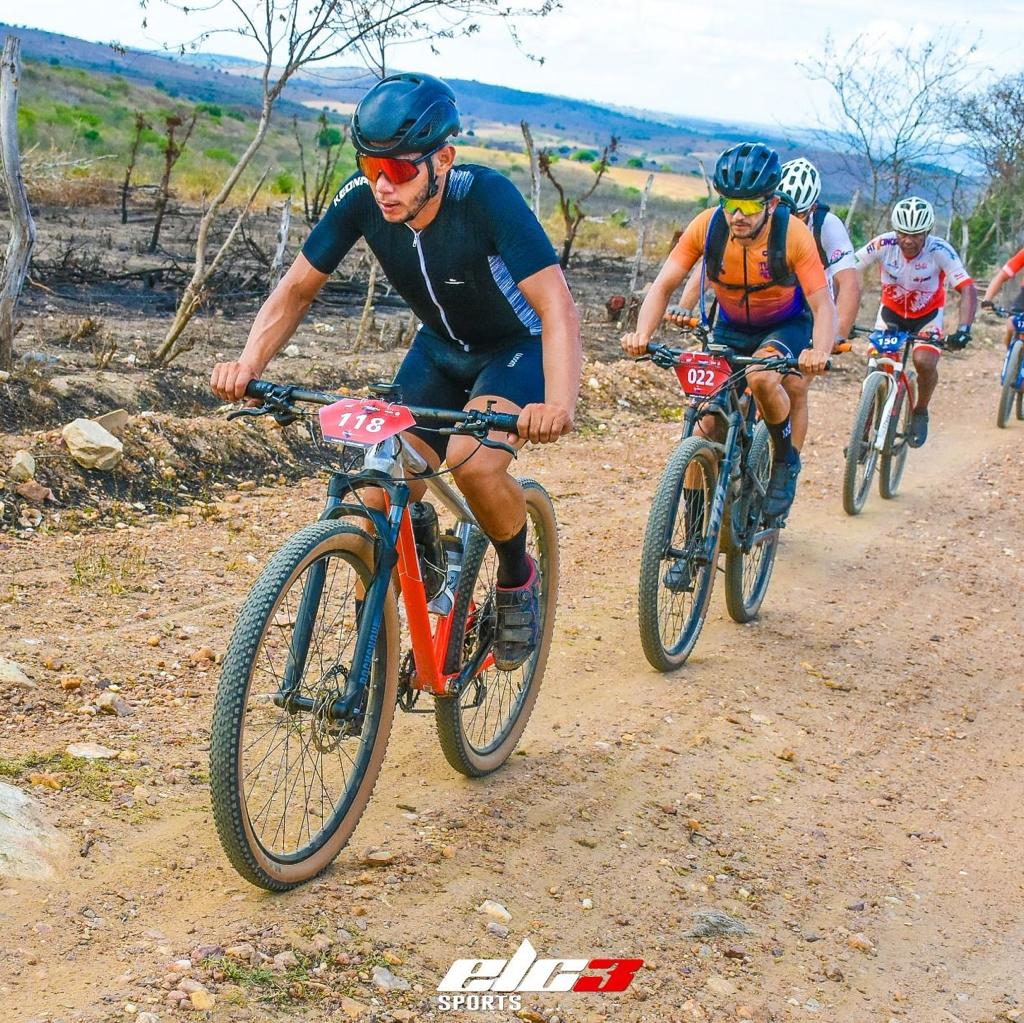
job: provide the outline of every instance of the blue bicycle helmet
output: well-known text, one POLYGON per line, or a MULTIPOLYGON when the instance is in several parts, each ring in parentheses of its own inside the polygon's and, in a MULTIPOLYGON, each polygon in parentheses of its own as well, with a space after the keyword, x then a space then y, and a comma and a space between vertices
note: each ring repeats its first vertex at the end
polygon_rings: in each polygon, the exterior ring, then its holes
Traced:
POLYGON ((358 103, 352 118, 352 141, 357 151, 374 156, 398 156, 410 153, 426 153, 438 148, 451 136, 459 134, 461 126, 454 93, 443 80, 427 74, 404 72, 386 77, 371 88, 358 103))
POLYGON ((780 183, 782 175, 780 159, 776 151, 764 144, 747 142, 731 147, 723 152, 718 159, 713 176, 713 184, 719 195, 728 198, 760 198, 773 195, 780 183))

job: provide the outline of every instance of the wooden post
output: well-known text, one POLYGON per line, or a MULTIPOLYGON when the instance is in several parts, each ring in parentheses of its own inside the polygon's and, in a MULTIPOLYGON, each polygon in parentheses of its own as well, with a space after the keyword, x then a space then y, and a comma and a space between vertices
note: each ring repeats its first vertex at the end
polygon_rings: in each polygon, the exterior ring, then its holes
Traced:
POLYGON ((270 289, 272 292, 279 282, 283 273, 283 265, 289 237, 291 214, 291 196, 288 196, 283 205, 278 237, 278 244, 270 267, 270 289))
POLYGON ((18 149, 18 84, 21 79, 21 40, 16 36, 7 36, 0 62, 0 172, 11 208, 11 237, 7 244, 7 255, 0 273, 0 369, 9 370, 14 360, 14 317, 25 281, 36 238, 36 228, 21 175, 21 154, 18 149))
POLYGON ((353 353, 361 351, 373 322, 374 302, 374 295, 378 273, 379 265, 373 253, 368 253, 370 266, 366 297, 358 328, 356 339, 352 349, 353 353))
POLYGON ((652 172, 648 176, 642 193, 638 217, 639 221, 638 232, 638 242, 633 264, 627 295, 627 301, 631 300, 637 285, 643 258, 646 230, 646 208, 653 184, 655 176, 652 172))
POLYGON ((844 224, 849 233, 852 222, 858 203, 860 196, 860 189, 856 188, 851 198, 844 224))
POLYGON ((537 219, 541 220, 540 201, 540 175, 539 160, 527 120, 521 120, 521 127, 530 164, 531 178, 531 204, 534 215, 537 219))

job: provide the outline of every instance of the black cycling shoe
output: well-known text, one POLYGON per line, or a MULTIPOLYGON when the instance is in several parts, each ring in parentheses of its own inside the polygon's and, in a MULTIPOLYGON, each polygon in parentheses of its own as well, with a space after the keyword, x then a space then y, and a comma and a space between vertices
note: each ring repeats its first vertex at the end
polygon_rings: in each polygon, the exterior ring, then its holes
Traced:
POLYGON ((801 470, 801 463, 798 455, 794 462, 777 462, 773 463, 765 498, 763 513, 766 518, 779 518, 787 514, 795 498, 798 477, 801 470))
POLYGON ((928 428, 929 414, 927 409, 913 412, 907 442, 911 448, 919 448, 923 446, 926 441, 928 433, 928 428))
POLYGON ((666 571, 663 577, 663 586, 672 593, 692 592, 694 588, 694 581, 689 559, 685 557, 680 557, 675 560, 666 571))
POLYGON ((527 582, 520 587, 510 588, 496 587, 496 632, 493 647, 494 662, 497 669, 503 671, 511 671, 521 666, 535 651, 539 641, 540 611, 540 576, 535 562, 531 559, 531 573, 527 582))

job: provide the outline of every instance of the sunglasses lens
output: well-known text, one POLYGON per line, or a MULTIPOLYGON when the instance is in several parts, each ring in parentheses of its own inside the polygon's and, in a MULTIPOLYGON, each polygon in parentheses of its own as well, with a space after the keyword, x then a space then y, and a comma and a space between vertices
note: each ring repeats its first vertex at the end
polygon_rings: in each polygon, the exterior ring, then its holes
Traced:
POLYGON ((738 212, 745 216, 752 216, 764 210, 766 204, 763 201, 754 199, 726 199, 722 201, 723 210, 728 214, 732 214, 738 212))
POLYGON ((359 168, 371 183, 375 183, 381 174, 385 175, 392 184, 403 184, 412 180, 417 176, 418 170, 417 164, 410 160, 372 156, 361 154, 357 157, 359 168))

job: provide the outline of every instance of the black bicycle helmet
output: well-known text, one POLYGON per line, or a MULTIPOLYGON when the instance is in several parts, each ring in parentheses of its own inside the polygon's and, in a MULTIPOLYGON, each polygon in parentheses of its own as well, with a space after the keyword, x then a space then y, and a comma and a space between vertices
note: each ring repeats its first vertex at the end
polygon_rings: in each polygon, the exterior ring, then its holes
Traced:
POLYGON ((779 156, 775 150, 761 143, 740 143, 724 151, 717 160, 712 183, 719 195, 728 198, 759 198, 772 195, 780 183, 782 174, 779 156))
POLYGON ((461 127, 454 93, 443 80, 427 74, 404 72, 386 77, 371 88, 358 103, 352 118, 352 140, 357 151, 374 156, 397 156, 410 153, 427 153, 441 146, 448 137, 459 134, 461 127))

